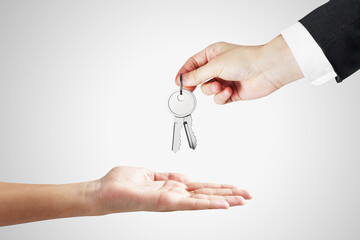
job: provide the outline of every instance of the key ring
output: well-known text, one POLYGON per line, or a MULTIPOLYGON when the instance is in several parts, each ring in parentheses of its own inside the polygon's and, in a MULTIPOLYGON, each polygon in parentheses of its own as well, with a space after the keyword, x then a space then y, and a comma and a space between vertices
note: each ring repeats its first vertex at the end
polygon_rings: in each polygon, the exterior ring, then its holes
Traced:
POLYGON ((180 95, 182 95, 183 86, 182 73, 180 73, 180 95))

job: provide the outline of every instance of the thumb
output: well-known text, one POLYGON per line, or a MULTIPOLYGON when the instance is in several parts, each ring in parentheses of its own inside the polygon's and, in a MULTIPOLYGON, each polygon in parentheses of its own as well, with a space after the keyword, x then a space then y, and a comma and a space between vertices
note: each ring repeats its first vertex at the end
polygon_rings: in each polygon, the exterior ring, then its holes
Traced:
POLYGON ((213 60, 202 66, 194 70, 183 75, 183 82, 184 86, 196 86, 204 82, 214 78, 218 77, 221 71, 221 69, 217 63, 217 62, 213 60))

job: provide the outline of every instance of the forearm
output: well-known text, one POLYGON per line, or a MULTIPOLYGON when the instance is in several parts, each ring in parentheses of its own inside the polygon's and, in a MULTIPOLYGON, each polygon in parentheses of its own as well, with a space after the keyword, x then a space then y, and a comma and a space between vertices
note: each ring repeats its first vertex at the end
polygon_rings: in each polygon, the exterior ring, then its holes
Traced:
POLYGON ((24 184, 8 183, 0 183, 0 226, 50 219, 72 217, 78 216, 95 215, 97 214, 97 210, 94 206, 96 196, 92 193, 96 191, 96 182, 86 182, 84 183, 80 183, 57 185, 24 184))

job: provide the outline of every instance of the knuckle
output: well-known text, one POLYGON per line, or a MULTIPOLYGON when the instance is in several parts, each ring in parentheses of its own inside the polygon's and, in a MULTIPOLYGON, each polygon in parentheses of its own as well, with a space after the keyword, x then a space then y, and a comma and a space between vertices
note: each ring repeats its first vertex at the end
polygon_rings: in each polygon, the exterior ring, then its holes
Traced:
POLYGON ((223 41, 218 41, 220 42, 217 42, 211 45, 215 52, 217 53, 221 52, 222 49, 227 45, 229 44, 223 41))
POLYGON ((215 49, 219 49, 225 45, 227 43, 223 41, 219 41, 217 42, 216 42, 211 45, 210 46, 215 49))
POLYGON ((172 173, 168 173, 168 177, 171 179, 172 179, 176 178, 176 174, 172 173))

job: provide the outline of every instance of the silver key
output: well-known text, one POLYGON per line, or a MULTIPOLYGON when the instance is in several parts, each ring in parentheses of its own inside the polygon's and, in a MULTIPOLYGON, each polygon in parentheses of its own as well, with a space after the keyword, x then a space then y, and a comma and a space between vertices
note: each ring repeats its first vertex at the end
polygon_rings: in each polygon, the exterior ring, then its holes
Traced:
POLYGON ((196 138, 192 129, 192 120, 191 113, 195 110, 196 106, 196 99, 194 94, 188 90, 182 89, 182 94, 180 94, 180 90, 177 90, 171 93, 168 102, 168 107, 170 111, 174 116, 173 138, 172 141, 172 151, 176 153, 180 149, 181 141, 181 135, 180 133, 183 126, 185 130, 190 148, 195 149, 197 145, 196 138))

